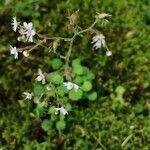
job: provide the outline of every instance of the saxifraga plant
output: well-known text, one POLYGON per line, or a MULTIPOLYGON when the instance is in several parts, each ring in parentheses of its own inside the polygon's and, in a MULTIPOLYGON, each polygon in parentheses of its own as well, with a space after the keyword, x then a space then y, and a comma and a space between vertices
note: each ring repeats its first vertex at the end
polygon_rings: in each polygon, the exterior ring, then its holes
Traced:
POLYGON ((37 77, 35 78, 36 82, 34 87, 33 92, 24 92, 25 98, 31 100, 31 98, 36 105, 35 112, 35 116, 42 120, 42 128, 48 132, 50 128, 51 128, 55 125, 56 129, 60 132, 65 128, 66 124, 64 120, 66 114, 67 116, 72 109, 72 104, 74 101, 85 100, 93 101, 97 99, 97 92, 93 90, 92 80, 96 77, 95 76, 88 67, 82 65, 79 58, 73 59, 75 60, 70 61, 70 57, 72 52, 72 48, 75 40, 78 36, 83 36, 83 34, 88 32, 94 35, 92 39, 93 48, 98 49, 104 47, 106 50, 106 56, 111 56, 112 52, 108 48, 105 40, 105 36, 99 31, 94 28, 96 24, 108 22, 107 18, 112 16, 105 13, 99 14, 99 13, 95 16, 95 20, 88 28, 84 29, 78 26, 77 22, 79 15, 79 10, 68 16, 69 20, 68 28, 73 31, 73 35, 71 38, 65 37, 48 37, 34 30, 32 22, 26 23, 28 22, 22 22, 18 21, 16 17, 13 17, 12 22, 13 31, 19 33, 17 40, 24 43, 36 43, 33 45, 29 44, 22 48, 17 48, 10 45, 10 54, 14 55, 14 59, 18 59, 19 53, 23 54, 23 56, 28 57, 33 50, 37 49, 37 47, 43 47, 47 49, 56 54, 60 58, 54 58, 52 61, 51 66, 54 72, 46 73, 39 69, 38 70, 37 77), (58 46, 60 46, 60 41, 68 42, 69 46, 67 53, 61 56, 57 51, 58 46), (48 115, 46 119, 42 116, 48 115))

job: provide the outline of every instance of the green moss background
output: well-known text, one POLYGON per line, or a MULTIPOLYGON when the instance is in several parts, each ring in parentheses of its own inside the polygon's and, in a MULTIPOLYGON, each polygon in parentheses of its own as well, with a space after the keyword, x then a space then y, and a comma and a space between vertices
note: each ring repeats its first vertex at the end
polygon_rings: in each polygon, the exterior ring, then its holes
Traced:
MULTIPOLYGON (((0 150, 14 149, 25 150, 50 150, 48 149, 70 150, 150 150, 150 59, 150 47, 149 4, 148 0, 143 1, 139 0, 62 0, 9 0, 1 0, 0 3, 0 92, 0 150), (96 77, 94 87, 98 94, 98 99, 94 102, 87 102, 85 101, 74 104, 72 111, 66 118, 66 128, 61 135, 54 129, 47 133, 42 130, 40 120, 35 120, 32 114, 34 107, 31 102, 25 101, 26 105, 22 102, 22 93, 28 89, 32 89, 35 78, 35 74, 38 68, 42 68, 46 72, 50 72, 50 66, 51 60, 55 55, 44 49, 39 48, 38 50, 32 52, 32 57, 25 59, 20 57, 17 61, 13 59, 9 52, 9 44, 21 45, 15 42, 16 36, 12 31, 10 24, 12 16, 16 15, 20 20, 32 21, 37 31, 40 31, 45 34, 51 36, 71 36, 72 32, 67 30, 66 26, 68 11, 73 12, 80 9, 80 16, 78 22, 80 26, 84 28, 89 26, 94 20, 96 12, 103 12, 112 14, 111 22, 105 25, 96 27, 105 35, 109 47, 114 54, 110 57, 106 57, 103 51, 93 51, 91 44, 91 35, 88 35, 81 39, 80 36, 76 41, 73 48, 72 58, 79 57, 84 65, 88 66, 95 73, 96 77)), ((63 54, 67 49, 67 45, 63 45, 58 49, 63 54)))

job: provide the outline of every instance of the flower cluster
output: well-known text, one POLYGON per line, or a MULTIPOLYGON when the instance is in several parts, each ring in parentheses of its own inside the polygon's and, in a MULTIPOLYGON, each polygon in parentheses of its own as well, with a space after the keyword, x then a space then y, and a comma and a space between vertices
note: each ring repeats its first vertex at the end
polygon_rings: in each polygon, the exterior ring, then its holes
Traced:
MULTIPOLYGON (((23 22, 23 25, 20 25, 20 22, 18 22, 16 17, 13 17, 12 20, 11 24, 12 26, 13 31, 16 32, 18 29, 19 34, 20 32, 21 37, 18 37, 18 41, 20 39, 26 39, 26 41, 31 42, 33 42, 33 37, 36 33, 37 32, 33 29, 33 25, 31 21, 30 23, 23 22)), ((26 50, 18 49, 14 46, 15 47, 10 46, 10 54, 14 55, 14 58, 17 59, 18 59, 18 52, 22 52, 22 54, 26 57, 30 56, 29 55, 29 52, 26 50)))

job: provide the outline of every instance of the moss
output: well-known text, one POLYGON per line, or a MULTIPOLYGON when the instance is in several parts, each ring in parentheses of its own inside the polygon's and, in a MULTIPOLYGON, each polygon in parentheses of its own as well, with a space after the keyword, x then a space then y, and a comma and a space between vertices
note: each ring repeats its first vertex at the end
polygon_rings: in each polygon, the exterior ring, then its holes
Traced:
MULTIPOLYGON (((30 0, 17 2, 17 0, 5 5, 3 0, 0 3, 1 34, 3 35, 0 41, 0 72, 1 76, 0 83, 0 93, 1 97, 0 102, 0 112, 1 116, 0 127, 0 146, 4 149, 42 149, 43 145, 48 149, 56 149, 60 148, 69 150, 76 149, 102 149, 118 150, 122 149, 121 144, 131 135, 132 135, 128 142, 124 145, 123 150, 132 149, 148 150, 150 146, 149 129, 149 101, 150 77, 149 66, 150 54, 149 50, 150 46, 149 27, 146 22, 147 5, 142 1, 133 0, 131 1, 126 0, 122 1, 107 0, 103 1, 92 0, 81 0, 83 1, 69 0, 65 1, 59 0, 46 0, 40 1, 30 0), (40 127, 41 123, 36 121, 35 125, 32 126, 34 118, 33 112, 34 106, 29 102, 25 108, 21 108, 18 103, 17 99, 22 99, 22 92, 32 88, 34 81, 33 72, 37 72, 37 68, 42 68, 48 73, 50 70, 49 66, 54 55, 43 48, 32 52, 32 57, 25 59, 21 58, 15 62, 9 54, 8 48, 10 43, 10 38, 12 43, 19 45, 15 41, 16 37, 10 30, 10 21, 11 16, 16 14, 18 18, 22 18, 27 21, 32 20, 37 30, 41 31, 47 35, 62 36, 70 36, 74 33, 66 28, 68 9, 72 12, 80 9, 80 16, 78 22, 82 28, 89 26, 94 19, 96 12, 104 12, 112 14, 112 18, 109 23, 103 26, 99 25, 96 27, 105 34, 109 48, 113 51, 112 57, 106 57, 103 49, 100 51, 92 51, 91 38, 90 34, 83 38, 79 38, 75 41, 72 54, 72 58, 79 57, 85 65, 89 67, 96 74, 95 83, 93 89, 98 92, 98 101, 92 102, 87 102, 84 106, 85 101, 72 106, 72 110, 66 118, 65 130, 59 135, 53 128, 46 134, 40 127), (117 96, 115 90, 118 86, 126 88, 125 92, 121 96, 122 104, 110 95, 117 96), (142 108, 138 107, 142 103, 142 108)), ((67 44, 58 49, 60 53, 66 52, 67 44)), ((46 120, 48 116, 43 116, 46 120)))

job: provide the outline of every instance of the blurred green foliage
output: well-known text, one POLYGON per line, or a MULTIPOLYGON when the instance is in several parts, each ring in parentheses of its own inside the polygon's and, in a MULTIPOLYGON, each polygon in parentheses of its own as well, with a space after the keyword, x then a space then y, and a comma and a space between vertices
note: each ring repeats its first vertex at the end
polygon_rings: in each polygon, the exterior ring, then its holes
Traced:
MULTIPOLYGON (((81 150, 86 150, 91 149, 95 150, 102 149, 118 150, 122 149, 126 150, 130 149, 149 150, 150 146, 150 92, 150 54, 149 50, 150 46, 150 39, 149 35, 150 31, 149 25, 146 24, 146 18, 148 10, 148 6, 145 1, 137 0, 104 0, 84 0, 80 1, 72 0, 41 0, 0 0, 0 24, 1 28, 0 32, 1 36, 0 43, 0 72, 1 76, 0 81, 0 149, 7 149, 44 150, 48 149, 81 150), (23 101, 22 92, 33 88, 35 78, 34 74, 38 68, 42 68, 47 72, 51 72, 51 58, 55 57, 45 49, 40 48, 32 52, 31 56, 27 59, 21 58, 17 61, 12 58, 9 53, 9 45, 13 43, 19 46, 15 41, 16 37, 11 30, 10 22, 13 15, 17 15, 18 18, 28 21, 32 20, 35 27, 38 31, 50 36, 71 36, 73 31, 68 31, 66 26, 68 11, 73 12, 79 9, 80 13, 78 24, 83 28, 88 26, 93 22, 96 12, 104 12, 112 14, 112 18, 109 23, 102 26, 97 26, 98 29, 103 31, 110 49, 113 51, 112 57, 106 57, 103 50, 99 51, 93 51, 90 42, 91 35, 88 35, 83 38, 79 38, 75 41, 72 58, 79 57, 83 64, 92 70, 96 76, 95 83, 93 88, 98 92, 98 100, 92 103, 86 102, 78 102, 72 109, 72 113, 65 119, 66 123, 62 122, 57 123, 56 127, 64 129, 66 125, 66 129, 60 134, 51 128, 48 133, 41 129, 41 123, 44 130, 48 130, 52 123, 47 120, 43 123, 39 120, 35 119, 33 112, 34 107, 30 101, 23 101), (123 142, 130 136, 131 137, 127 142, 123 142)), ((57 50, 61 52, 65 52, 68 45, 64 45, 57 50)), ((76 73, 80 74, 83 70, 79 68, 76 73)))

